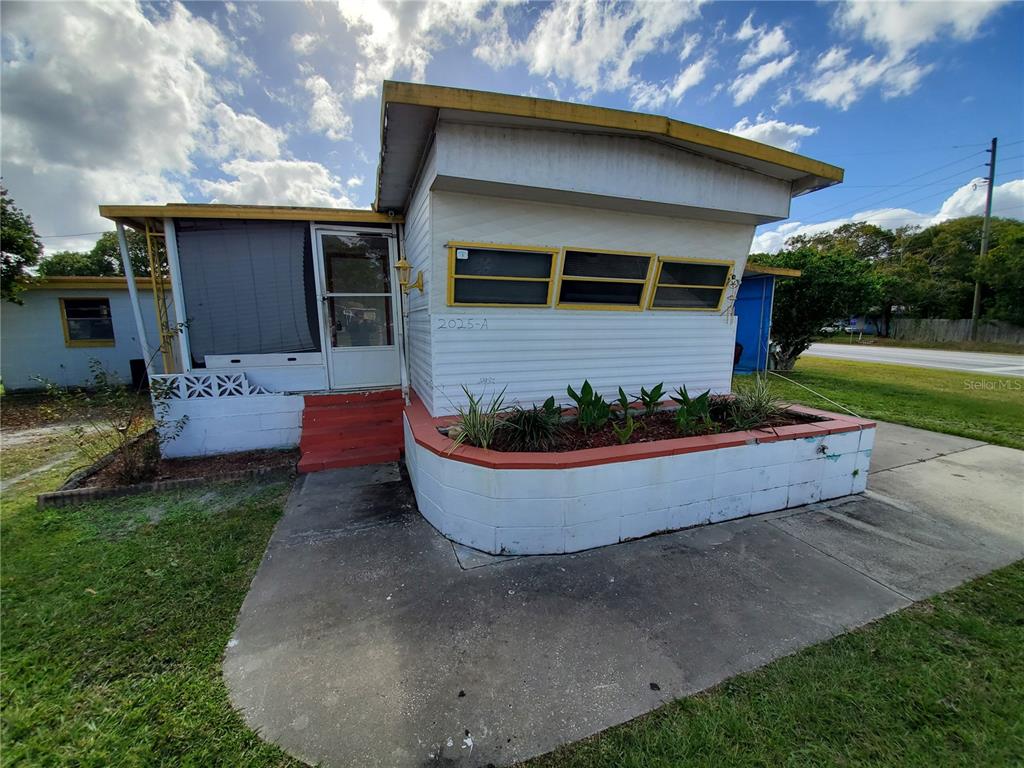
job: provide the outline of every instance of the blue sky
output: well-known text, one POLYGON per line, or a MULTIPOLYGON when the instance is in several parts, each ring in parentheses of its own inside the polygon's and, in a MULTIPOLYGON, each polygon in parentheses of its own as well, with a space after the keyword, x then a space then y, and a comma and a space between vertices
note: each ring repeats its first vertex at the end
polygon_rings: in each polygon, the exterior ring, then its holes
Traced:
POLYGON ((391 78, 555 98, 663 114, 791 149, 846 168, 845 185, 794 200, 791 220, 761 228, 754 249, 776 249, 793 233, 826 228, 856 217, 889 226, 918 225, 979 211, 984 198, 985 149, 991 136, 1000 137, 995 213, 1024 219, 1024 3, 701 3, 695 2, 599 3, 570 0, 548 3, 441 2, 392 4, 366 0, 357 3, 3 4, 3 177, 15 198, 32 216, 49 249, 87 247, 106 226, 95 210, 99 202, 209 202, 370 206, 378 151, 380 81, 391 78))

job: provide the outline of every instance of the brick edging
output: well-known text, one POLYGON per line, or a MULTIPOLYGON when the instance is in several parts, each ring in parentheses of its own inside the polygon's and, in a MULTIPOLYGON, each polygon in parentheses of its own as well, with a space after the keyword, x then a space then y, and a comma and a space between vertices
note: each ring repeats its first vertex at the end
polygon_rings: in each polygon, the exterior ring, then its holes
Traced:
POLYGON ((77 488, 41 494, 37 495, 37 509, 70 507, 108 498, 120 497, 199 486, 213 482, 225 482, 261 478, 267 479, 280 475, 282 479, 295 475, 295 466, 282 466, 245 470, 240 470, 207 477, 182 478, 106 488, 77 488))

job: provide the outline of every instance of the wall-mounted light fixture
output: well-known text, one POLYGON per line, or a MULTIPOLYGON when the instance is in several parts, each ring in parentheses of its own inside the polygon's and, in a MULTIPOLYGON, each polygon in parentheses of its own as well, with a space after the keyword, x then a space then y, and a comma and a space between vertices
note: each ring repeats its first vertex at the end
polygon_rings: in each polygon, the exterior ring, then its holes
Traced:
POLYGON ((410 283, 411 265, 403 256, 395 265, 398 272, 399 282, 403 292, 407 295, 412 288, 416 288, 422 292, 423 290, 423 272, 419 270, 415 281, 410 283))

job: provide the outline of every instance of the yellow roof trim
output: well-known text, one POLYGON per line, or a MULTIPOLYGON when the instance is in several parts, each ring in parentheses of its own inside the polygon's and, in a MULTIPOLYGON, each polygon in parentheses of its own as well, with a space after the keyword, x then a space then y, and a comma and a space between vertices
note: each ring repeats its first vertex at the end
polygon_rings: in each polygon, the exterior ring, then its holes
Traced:
POLYGON ((346 223, 402 223, 402 216, 390 216, 366 209, 345 209, 310 207, 225 205, 221 204, 192 204, 171 203, 164 205, 99 205, 100 215, 111 220, 137 220, 149 218, 199 218, 267 220, 312 221, 346 223))
POLYGON ((420 106, 477 112, 482 112, 579 124, 608 129, 639 132, 666 137, 763 161, 836 182, 843 181, 844 169, 814 159, 724 132, 661 116, 574 103, 457 88, 393 81, 384 81, 382 103, 392 102, 420 106))
MULTIPOLYGON (((30 290, 66 290, 70 289, 85 290, 127 290, 127 279, 123 276, 41 276, 29 283, 25 287, 30 290)), ((151 289, 151 280, 147 277, 135 277, 136 286, 141 289, 151 289)))
POLYGON ((747 261, 744 272, 748 271, 779 276, 790 277, 798 277, 802 274, 801 270, 795 269, 769 266, 754 262, 747 261))

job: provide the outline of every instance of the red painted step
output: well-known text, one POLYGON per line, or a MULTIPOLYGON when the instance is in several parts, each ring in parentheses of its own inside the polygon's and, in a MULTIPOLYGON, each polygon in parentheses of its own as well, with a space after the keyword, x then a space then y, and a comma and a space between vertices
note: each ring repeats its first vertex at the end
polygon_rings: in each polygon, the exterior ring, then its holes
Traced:
POLYGON ((382 390, 368 392, 306 396, 300 441, 301 458, 297 468, 302 472, 394 461, 400 457, 404 439, 402 424, 404 404, 400 390, 382 390))

